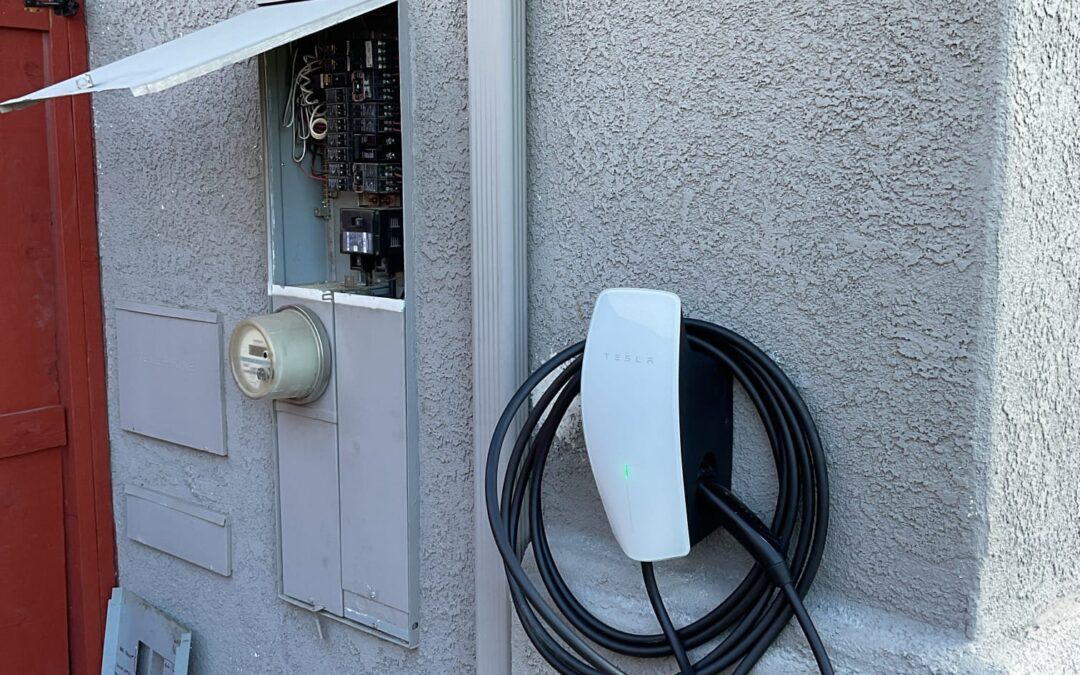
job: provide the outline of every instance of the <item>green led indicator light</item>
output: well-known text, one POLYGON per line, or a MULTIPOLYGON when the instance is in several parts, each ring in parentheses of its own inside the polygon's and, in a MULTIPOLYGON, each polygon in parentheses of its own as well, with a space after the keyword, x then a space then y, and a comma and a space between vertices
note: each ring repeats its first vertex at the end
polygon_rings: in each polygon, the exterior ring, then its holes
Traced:
POLYGON ((630 466, 627 462, 627 464, 624 464, 624 475, 626 480, 630 480, 630 466))

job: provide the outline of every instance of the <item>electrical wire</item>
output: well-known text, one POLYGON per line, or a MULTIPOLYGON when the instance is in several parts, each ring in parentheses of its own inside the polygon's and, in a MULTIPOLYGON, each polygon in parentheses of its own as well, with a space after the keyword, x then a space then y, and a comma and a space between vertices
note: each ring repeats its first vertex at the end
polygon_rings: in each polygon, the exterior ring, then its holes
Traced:
POLYGON ((684 326, 690 348, 714 359, 728 368, 752 401, 769 438, 779 486, 771 521, 766 527, 731 492, 703 475, 699 497, 714 506, 726 531, 754 556, 755 563, 731 594, 704 616, 679 629, 671 625, 649 565, 642 573, 662 633, 640 634, 623 631, 599 619, 576 598, 557 567, 546 537, 541 486, 547 459, 560 422, 579 392, 584 341, 570 346, 539 367, 516 392, 499 419, 489 447, 485 478, 486 507, 494 539, 504 562, 513 603, 524 630, 544 658, 560 673, 575 675, 617 675, 622 672, 600 649, 632 657, 657 658, 676 657, 684 674, 709 675, 733 668, 735 675, 747 674, 794 616, 803 629, 822 673, 833 673, 828 657, 802 602, 819 568, 828 528, 828 482, 823 450, 812 417, 792 383, 774 362, 751 342, 729 330, 704 321, 685 319, 684 326), (548 376, 555 376, 525 419, 513 443, 500 481, 504 443, 521 407, 548 376), (547 595, 542 594, 523 567, 524 560, 530 548, 547 595), (697 662, 689 662, 688 652, 717 641, 697 662))
POLYGON ((653 566, 652 562, 642 562, 641 566, 644 582, 649 600, 661 628, 673 651, 680 668, 681 675, 694 675, 693 665, 664 605, 655 577, 653 566))
POLYGON ((322 61, 318 54, 307 54, 303 56, 303 65, 297 70, 299 50, 293 52, 292 67, 293 78, 288 99, 284 107, 282 124, 285 128, 294 128, 294 138, 292 156, 294 162, 301 164, 306 156, 308 139, 319 140, 326 138, 329 126, 326 117, 326 104, 317 98, 312 78, 315 72, 322 68, 322 61), (298 144, 300 148, 299 156, 297 152, 298 144))
POLYGON ((789 583, 783 586, 783 591, 789 602, 802 629, 821 672, 831 674, 833 670, 825 648, 809 615, 793 584, 789 583))

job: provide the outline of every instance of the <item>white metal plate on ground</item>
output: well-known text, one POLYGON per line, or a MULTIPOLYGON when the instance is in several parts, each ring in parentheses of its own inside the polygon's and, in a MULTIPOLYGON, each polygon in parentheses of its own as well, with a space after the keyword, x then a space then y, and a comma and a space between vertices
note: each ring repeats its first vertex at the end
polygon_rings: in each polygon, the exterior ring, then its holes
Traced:
POLYGON ((103 675, 130 675, 146 673, 165 675, 187 675, 188 671, 192 635, 190 631, 130 591, 118 587, 113 590, 108 607, 101 671, 103 675))

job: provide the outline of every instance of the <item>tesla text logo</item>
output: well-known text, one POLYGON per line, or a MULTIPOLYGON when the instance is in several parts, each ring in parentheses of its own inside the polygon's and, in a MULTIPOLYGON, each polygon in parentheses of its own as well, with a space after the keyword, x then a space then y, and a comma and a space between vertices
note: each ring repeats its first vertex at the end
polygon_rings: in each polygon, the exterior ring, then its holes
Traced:
POLYGON ((620 353, 605 352, 605 359, 608 360, 622 363, 640 365, 650 365, 654 364, 654 357, 640 354, 620 353))

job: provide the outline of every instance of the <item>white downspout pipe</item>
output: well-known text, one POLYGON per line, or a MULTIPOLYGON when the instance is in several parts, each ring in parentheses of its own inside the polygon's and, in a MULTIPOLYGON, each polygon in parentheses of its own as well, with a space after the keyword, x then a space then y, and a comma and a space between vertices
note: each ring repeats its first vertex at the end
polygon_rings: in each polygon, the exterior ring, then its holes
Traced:
POLYGON ((473 375, 473 431, 474 435, 476 671, 479 675, 507 675, 511 670, 510 641, 510 605, 503 566, 490 533, 484 501, 484 469, 489 441, 503 407, 527 375, 527 285, 525 145, 525 0, 467 0, 472 241, 473 375))

